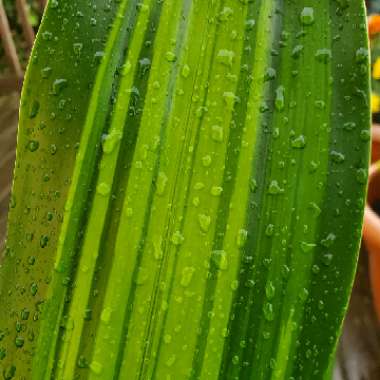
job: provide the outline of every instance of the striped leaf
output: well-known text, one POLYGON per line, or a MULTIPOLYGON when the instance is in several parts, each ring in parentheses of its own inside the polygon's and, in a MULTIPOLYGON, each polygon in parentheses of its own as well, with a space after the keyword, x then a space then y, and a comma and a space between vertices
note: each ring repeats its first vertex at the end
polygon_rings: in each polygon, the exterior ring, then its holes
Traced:
POLYGON ((159 380, 204 379, 327 379, 352 284, 360 238, 369 150, 368 57, 364 5, 358 0, 239 0, 145 0, 75 1, 51 0, 34 48, 23 91, 14 186, 5 259, 0 272, 1 366, 5 379, 155 379, 159 380))

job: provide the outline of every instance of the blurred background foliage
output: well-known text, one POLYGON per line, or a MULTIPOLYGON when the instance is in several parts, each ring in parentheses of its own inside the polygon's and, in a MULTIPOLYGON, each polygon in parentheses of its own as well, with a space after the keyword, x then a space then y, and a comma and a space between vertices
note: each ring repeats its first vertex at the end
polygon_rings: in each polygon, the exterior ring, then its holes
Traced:
MULTIPOLYGON (((22 67, 25 68, 28 58, 29 53, 23 34, 23 30, 17 13, 16 2, 15 0, 2 0, 5 11, 7 15, 13 38, 22 67)), ((43 1, 35 0, 26 0, 28 12, 28 21, 36 32, 41 20, 43 8, 43 1)), ((0 44, 0 73, 8 72, 9 66, 4 53, 4 48, 2 44, 0 44)))

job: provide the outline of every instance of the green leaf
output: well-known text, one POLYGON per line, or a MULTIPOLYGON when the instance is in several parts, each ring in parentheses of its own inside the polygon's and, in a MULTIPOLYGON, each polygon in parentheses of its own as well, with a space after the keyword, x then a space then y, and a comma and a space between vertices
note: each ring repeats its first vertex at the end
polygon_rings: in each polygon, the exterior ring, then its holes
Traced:
POLYGON ((12 207, 4 262, 0 272, 0 329, 5 356, 0 363, 5 378, 52 379, 324 379, 328 376, 354 276, 361 231, 369 151, 369 88, 368 55, 364 6, 361 1, 311 1, 306 4, 286 0, 138 1, 65 1, 51 0, 34 48, 23 91, 12 207))

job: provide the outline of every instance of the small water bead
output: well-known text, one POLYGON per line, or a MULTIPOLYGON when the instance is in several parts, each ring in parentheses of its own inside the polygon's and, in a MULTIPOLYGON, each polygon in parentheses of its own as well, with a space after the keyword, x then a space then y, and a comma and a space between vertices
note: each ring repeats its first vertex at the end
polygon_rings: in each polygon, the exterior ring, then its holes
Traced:
POLYGON ((232 111, 235 105, 235 104, 240 102, 240 98, 239 97, 235 95, 235 93, 227 91, 223 93, 223 97, 224 101, 227 106, 228 110, 232 111))
POLYGON ((304 46, 302 45, 297 45, 293 48, 292 53, 292 58, 297 59, 300 57, 304 49, 304 46))
POLYGON ((193 197, 192 202, 195 207, 198 207, 200 204, 200 198, 198 197, 193 197))
POLYGON ((357 182, 361 184, 365 184, 367 182, 368 174, 366 170, 361 168, 356 171, 356 176, 357 182))
POLYGON ((221 126, 217 125, 213 125, 211 128, 211 137, 214 141, 219 142, 223 142, 224 136, 223 128, 221 126))
POLYGON ((332 246, 336 239, 336 235, 333 233, 329 233, 325 238, 321 240, 320 244, 326 248, 330 248, 328 247, 332 246))
POLYGON ((103 182, 97 185, 96 192, 101 195, 103 196, 107 196, 110 193, 111 189, 108 183, 103 182))
POLYGON ((185 64, 182 69, 181 74, 184 78, 188 78, 190 74, 190 67, 186 64, 185 64))
POLYGON ((228 21, 234 13, 232 8, 225 6, 221 11, 218 18, 219 18, 220 21, 228 21))
POLYGON ((245 246, 248 236, 248 231, 245 229, 239 229, 237 236, 237 238, 236 242, 238 247, 241 248, 245 246))
POLYGON ((103 369, 103 365, 100 363, 96 361, 92 361, 89 366, 91 371, 95 374, 100 375, 102 373, 103 369))
POLYGON ((272 195, 276 195, 280 194, 284 192, 284 188, 283 190, 279 185, 278 181, 276 180, 272 180, 269 185, 268 189, 268 193, 272 195))
POLYGON ((159 172, 157 179, 156 187, 156 191, 158 195, 163 195, 166 189, 167 183, 168 183, 168 179, 167 175, 163 172, 159 172))
POLYGON ((304 253, 308 253, 312 251, 316 246, 316 244, 314 243, 310 243, 302 241, 301 243, 300 241, 300 245, 301 249, 304 253))
POLYGON ((265 319, 270 322, 274 320, 274 312, 272 303, 266 302, 263 307, 263 311, 265 319))
POLYGON ((74 43, 73 46, 74 53, 78 56, 80 56, 82 52, 83 48, 83 43, 74 43))
POLYGON ((228 66, 232 66, 235 55, 234 51, 223 49, 221 50, 219 50, 217 57, 217 61, 222 64, 228 66))
POLYGON ((58 79, 57 79, 53 82, 52 89, 54 95, 58 95, 68 86, 68 82, 66 79, 60 78, 58 79))
POLYGON ((213 186, 210 191, 210 194, 216 197, 220 196, 222 194, 223 190, 223 188, 219 186, 213 186))
POLYGON ((371 137, 371 134, 369 130, 361 130, 360 135, 361 140, 367 142, 365 141, 369 141, 371 137))
POLYGON ((343 124, 343 126, 344 130, 351 131, 355 129, 356 127, 356 123, 354 122, 347 122, 343 124))
POLYGON ((345 157, 342 153, 335 151, 331 151, 330 154, 332 161, 338 164, 340 164, 344 162, 345 161, 345 157))
POLYGON ((323 48, 316 51, 315 57, 317 60, 318 61, 323 63, 327 63, 331 60, 332 56, 332 53, 330 49, 323 48))
POLYGON ((180 284, 184 287, 188 287, 190 284, 192 279, 195 272, 195 268, 193 267, 184 267, 182 271, 180 284))
POLYGON ((274 285, 273 285, 272 281, 269 281, 266 285, 265 291, 266 295, 266 297, 268 300, 272 300, 274 298, 276 290, 274 285))
POLYGON ((27 149, 31 152, 34 152, 38 150, 39 146, 39 142, 36 140, 30 140, 27 145, 27 149))
POLYGON ((40 105, 39 101, 35 100, 32 103, 29 114, 29 118, 31 119, 35 118, 38 114, 40 109, 40 105))
POLYGON ((173 244, 178 246, 182 244, 184 241, 184 237, 181 232, 177 230, 173 234, 171 240, 173 244))
POLYGON ((102 143, 102 147, 104 154, 108 154, 112 153, 120 141, 122 137, 122 135, 120 131, 112 131, 112 132, 104 137, 102 143))
POLYGON ((302 11, 300 16, 300 20, 303 25, 311 25, 313 24, 315 20, 314 15, 314 9, 311 7, 304 7, 302 11))
POLYGON ((45 248, 48 244, 49 240, 49 237, 46 235, 42 235, 40 238, 40 246, 41 248, 45 248))
POLYGON ((268 81, 272 80, 276 78, 276 70, 274 68, 270 67, 266 69, 264 76, 264 81, 268 81))
POLYGON ((330 266, 331 263, 333 259, 333 255, 330 253, 325 253, 322 258, 322 261, 325 266, 330 266))
POLYGON ((175 62, 177 58, 175 54, 173 52, 169 51, 167 53, 166 51, 165 57, 168 62, 175 62))
POLYGON ((283 86, 279 86, 276 90, 275 105, 276 110, 281 111, 284 109, 284 94, 285 90, 283 86))
POLYGON ((20 336, 17 336, 15 339, 15 344, 17 348, 20 348, 24 346, 24 342, 25 342, 24 338, 20 336))
POLYGON ((199 226, 202 232, 208 232, 210 227, 211 222, 211 218, 209 215, 203 214, 199 214, 198 216, 198 220, 199 226))
POLYGON ((272 224, 268 224, 265 231, 265 235, 269 237, 273 236, 274 230, 274 225, 272 224))
POLYGON ((248 19, 245 23, 246 30, 253 30, 254 27, 256 23, 257 22, 253 19, 248 19))
POLYGON ((306 139, 304 135, 299 135, 301 136, 296 137, 291 140, 291 147, 295 149, 303 149, 306 145, 306 139))
POLYGON ((204 167, 209 167, 211 165, 212 161, 212 159, 210 155, 205 155, 207 156, 202 157, 202 163, 204 167))
POLYGON ((103 309, 100 316, 100 320, 105 323, 107 324, 109 323, 111 319, 112 309, 109 307, 107 307, 103 309))
POLYGON ((49 78, 52 72, 52 68, 50 67, 46 67, 41 70, 41 75, 43 79, 45 79, 49 78))
POLYGON ((211 254, 211 259, 214 264, 217 268, 221 270, 226 270, 228 267, 227 253, 223 250, 213 250, 211 254))
POLYGON ((356 52, 356 62, 360 64, 360 63, 364 63, 367 62, 369 55, 368 49, 361 47, 363 48, 359 48, 356 52))

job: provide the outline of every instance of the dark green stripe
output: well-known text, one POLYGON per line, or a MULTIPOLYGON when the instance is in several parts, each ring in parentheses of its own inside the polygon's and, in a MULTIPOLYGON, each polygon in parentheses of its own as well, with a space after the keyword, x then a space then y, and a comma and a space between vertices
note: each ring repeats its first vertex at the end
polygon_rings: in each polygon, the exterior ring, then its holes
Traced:
POLYGON ((117 73, 117 67, 122 64, 127 45, 130 39, 132 30, 129 26, 134 24, 137 14, 136 10, 137 0, 130 3, 129 17, 125 19, 118 37, 115 53, 112 58, 104 89, 104 95, 100 97, 98 106, 96 110, 97 114, 86 154, 84 158, 87 162, 87 170, 82 172, 72 207, 70 231, 65 237, 62 260, 54 275, 51 286, 54 291, 54 298, 47 301, 44 308, 44 321, 49 321, 49 326, 42 325, 43 339, 40 343, 41 355, 37 356, 40 362, 37 367, 42 370, 39 376, 46 376, 46 370, 47 358, 53 355, 56 359, 59 352, 59 341, 64 331, 59 326, 64 326, 63 317, 68 305, 66 301, 70 297, 68 284, 74 279, 77 270, 78 254, 82 238, 83 225, 86 225, 87 217, 86 211, 91 203, 94 192, 90 190, 96 180, 98 172, 95 170, 100 157, 101 147, 101 136, 107 129, 112 111, 112 99, 120 84, 120 77, 117 73), (58 331, 58 335, 54 336, 54 331, 58 331), (89 189, 89 191, 83 191, 83 189, 89 189), (55 326, 53 331, 51 326, 55 326))
MULTIPOLYGON (((330 158, 329 162, 326 191, 323 203, 326 210, 332 210, 321 214, 320 228, 317 241, 320 242, 332 232, 336 238, 331 248, 319 244, 315 255, 314 268, 319 268, 320 272, 312 275, 312 287, 310 293, 310 301, 304 313, 303 326, 299 339, 300 347, 306 347, 307 342, 313 342, 313 346, 306 350, 297 350, 292 374, 296 379, 325 378, 325 365, 334 354, 334 344, 337 340, 344 315, 344 309, 338 314, 328 312, 335 309, 337 300, 348 300, 353 278, 353 270, 356 266, 357 255, 346 255, 347 247, 354 252, 358 252, 358 242, 360 241, 361 227, 359 215, 363 213, 363 190, 366 184, 358 181, 367 170, 369 156, 359 157, 351 152, 359 149, 363 150, 363 143, 368 151, 369 141, 361 138, 362 129, 358 126, 365 126, 364 132, 370 124, 370 116, 368 108, 369 99, 357 90, 363 88, 363 83, 367 83, 369 76, 367 64, 359 64, 356 59, 357 50, 366 26, 363 23, 365 9, 360 2, 349 2, 345 3, 331 2, 329 12, 333 29, 333 52, 331 65, 335 92, 346 96, 334 96, 330 123, 332 128, 329 151, 341 152, 346 158, 340 165, 330 158), (302 366, 307 354, 315 364, 313 368, 302 366), (336 37, 343 34, 352 36, 350 41, 336 37), (357 126, 351 130, 344 124, 353 122, 357 126), (342 23, 342 18, 349 19, 350 23, 342 23), (350 223, 353 219, 358 221, 358 225, 350 223), (331 337, 326 339, 327 331, 331 337), (331 216, 335 209, 335 218, 331 216), (343 184, 346 191, 341 191, 343 184)), ((361 47, 368 49, 367 45, 361 47)))
MULTIPOLYGON (((239 273, 239 284, 233 299, 228 330, 231 332, 226 339, 219 379, 228 379, 237 378, 242 379, 249 378, 254 357, 255 341, 251 338, 256 335, 262 320, 262 307, 265 297, 265 281, 257 281, 263 271, 267 270, 263 265, 263 261, 271 250, 272 241, 268 239, 263 247, 259 247, 263 242, 262 238, 265 234, 265 215, 259 212, 263 207, 268 188, 270 175, 273 138, 271 128, 273 116, 273 111, 268 111, 260 114, 260 119, 256 121, 259 125, 256 146, 252 148, 254 157, 251 177, 252 190, 248 199, 246 221, 248 236, 245 246, 242 251, 239 273), (231 359, 235 356, 239 356, 239 365, 234 364, 231 359), (242 347, 242 341, 246 341, 246 346, 242 347)), ((283 29, 282 18, 276 13, 272 18, 271 37, 273 42, 281 41, 281 33, 283 29)), ((275 90, 279 84, 277 77, 266 85, 264 100, 272 109, 274 102, 274 96, 275 90)), ((279 67, 279 57, 272 53, 268 60, 268 67, 279 67)), ((280 14, 282 5, 277 5, 277 9, 280 14)))

